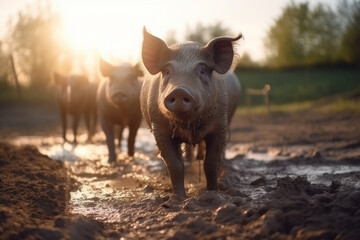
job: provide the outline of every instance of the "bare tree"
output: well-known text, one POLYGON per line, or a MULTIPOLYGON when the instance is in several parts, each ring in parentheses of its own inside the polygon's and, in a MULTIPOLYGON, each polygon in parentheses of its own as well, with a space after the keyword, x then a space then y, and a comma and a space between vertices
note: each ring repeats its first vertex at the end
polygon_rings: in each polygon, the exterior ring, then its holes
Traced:
POLYGON ((19 11, 15 23, 10 26, 9 38, 8 39, 11 51, 16 53, 18 59, 19 69, 29 78, 31 87, 42 89, 47 85, 51 78, 51 72, 54 64, 61 51, 60 48, 60 34, 59 30, 61 25, 60 16, 53 10, 49 1, 39 1, 35 7, 28 6, 23 10, 19 11))

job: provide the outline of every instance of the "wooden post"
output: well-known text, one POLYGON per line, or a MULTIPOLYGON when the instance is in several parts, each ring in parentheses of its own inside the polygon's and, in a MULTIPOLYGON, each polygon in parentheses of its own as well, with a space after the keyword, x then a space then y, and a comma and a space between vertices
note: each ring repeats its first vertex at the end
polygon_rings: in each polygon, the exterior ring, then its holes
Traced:
POLYGON ((251 117, 251 92, 250 94, 251 89, 247 88, 246 91, 246 104, 248 108, 249 114, 251 117))
POLYGON ((267 115, 270 116, 270 100, 269 93, 271 89, 271 87, 269 84, 265 84, 263 89, 257 89, 247 88, 246 91, 246 105, 247 105, 249 109, 249 113, 251 114, 251 96, 254 95, 263 95, 264 99, 264 104, 266 105, 267 111, 267 115))
POLYGON ((270 97, 269 95, 271 88, 269 84, 265 84, 264 89, 263 87, 264 101, 265 105, 266 104, 267 110, 267 114, 269 117, 271 113, 270 110, 270 97))
POLYGON ((10 59, 12 71, 14 78, 17 91, 19 101, 20 100, 22 100, 22 96, 17 74, 14 61, 12 52, 10 55, 10 59))

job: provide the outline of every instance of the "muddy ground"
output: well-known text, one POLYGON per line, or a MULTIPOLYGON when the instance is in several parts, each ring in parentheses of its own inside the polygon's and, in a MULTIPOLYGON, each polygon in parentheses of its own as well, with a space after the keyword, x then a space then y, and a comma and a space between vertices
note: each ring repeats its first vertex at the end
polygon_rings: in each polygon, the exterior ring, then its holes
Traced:
POLYGON ((158 155, 151 134, 146 128, 140 129, 137 141, 135 158, 130 158, 119 152, 117 164, 109 166, 106 162, 106 150, 103 133, 98 132, 91 143, 85 143, 86 135, 81 131, 78 145, 62 144, 57 112, 52 105, 0 105, 0 239, 222 239, 360 239, 360 115, 348 113, 338 114, 326 114, 309 111, 290 114, 254 115, 236 115, 231 126, 231 139, 227 147, 226 158, 222 163, 219 180, 220 190, 216 192, 206 191, 201 161, 186 163, 186 184, 188 199, 171 195, 170 182, 165 168, 158 155))

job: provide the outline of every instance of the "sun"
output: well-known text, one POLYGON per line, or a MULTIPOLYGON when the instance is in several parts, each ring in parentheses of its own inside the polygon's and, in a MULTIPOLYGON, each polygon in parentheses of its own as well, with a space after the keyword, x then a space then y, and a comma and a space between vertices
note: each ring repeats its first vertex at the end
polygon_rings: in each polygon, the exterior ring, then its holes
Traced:
POLYGON ((52 0, 57 1, 63 21, 63 28, 65 40, 75 54, 83 59, 75 65, 75 69, 83 69, 83 64, 81 61, 87 60, 86 68, 94 72, 96 67, 96 57, 100 56, 112 64, 117 64, 125 62, 132 64, 138 63, 141 59, 141 47, 143 38, 142 31, 144 26, 152 33, 163 39, 167 36, 168 30, 179 30, 177 20, 178 19, 165 14, 168 6, 166 1, 152 1, 134 0, 130 1, 100 0, 85 1, 81 0, 74 1, 70 0, 52 0))
MULTIPOLYGON (((90 1, 88 5, 86 1, 61 1, 61 13, 63 18, 64 30, 66 38, 68 42, 76 52, 98 51, 100 55, 102 55, 115 61, 125 61, 133 63, 139 61, 142 41, 142 28, 147 25, 156 26, 164 23, 150 16, 148 12, 138 6, 137 1, 132 2, 114 1, 90 1)), ((165 29, 166 25, 162 25, 161 29, 165 29)))

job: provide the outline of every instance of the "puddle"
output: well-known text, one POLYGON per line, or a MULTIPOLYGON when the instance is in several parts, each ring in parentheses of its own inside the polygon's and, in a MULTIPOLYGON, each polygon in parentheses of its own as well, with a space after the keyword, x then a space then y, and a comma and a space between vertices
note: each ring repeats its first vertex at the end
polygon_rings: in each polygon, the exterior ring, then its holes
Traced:
MULTIPOLYGON (((48 156, 53 159, 64 161, 70 170, 72 177, 81 183, 79 189, 70 193, 70 211, 75 214, 80 214, 94 218, 102 221, 111 222, 117 222, 119 219, 119 205, 123 203, 135 202, 140 199, 168 195, 171 189, 170 181, 167 175, 167 171, 162 160, 158 155, 158 152, 154 138, 150 131, 145 128, 139 128, 135 146, 136 150, 134 157, 128 157, 126 153, 127 139, 128 130, 124 129, 124 135, 121 146, 121 151, 117 147, 118 159, 116 164, 108 164, 107 160, 108 156, 108 151, 105 142, 105 138, 102 132, 96 134, 93 139, 93 143, 86 143, 86 134, 78 135, 78 145, 68 143, 62 144, 62 137, 25 136, 19 137, 13 140, 13 144, 20 145, 30 144, 37 146, 40 152, 48 156)), ((205 184, 205 178, 199 174, 203 171, 199 161, 192 164, 186 164, 186 182, 189 194, 200 188, 204 188, 205 184)), ((72 139, 71 133, 67 139, 72 139)))
MULTIPOLYGON (((40 152, 47 155, 53 159, 64 161, 69 168, 73 177, 81 184, 77 190, 71 192, 70 207, 72 213, 85 215, 105 222, 118 222, 121 217, 119 206, 123 203, 135 202, 140 199, 168 195, 171 190, 170 181, 164 164, 158 154, 154 138, 150 131, 145 128, 140 128, 136 140, 136 152, 133 158, 126 157, 126 142, 127 130, 123 136, 121 154, 118 148, 118 160, 116 164, 108 165, 107 160, 107 148, 105 144, 105 138, 102 132, 96 133, 93 143, 85 143, 86 135, 79 135, 79 144, 75 146, 68 143, 63 144, 60 137, 46 137, 26 136, 15 138, 12 142, 19 145, 30 144, 37 146, 40 152)), ((331 181, 326 178, 326 174, 344 174, 354 172, 360 172, 360 166, 334 165, 289 164, 285 161, 295 156, 303 156, 313 152, 313 146, 289 146, 284 149, 273 147, 261 152, 256 152, 250 144, 235 144, 227 148, 225 152, 225 158, 234 160, 229 161, 233 169, 239 172, 247 171, 245 176, 240 175, 244 178, 243 183, 248 186, 241 186, 241 190, 253 198, 259 198, 266 193, 262 188, 253 189, 246 184, 263 175, 268 180, 286 176, 306 175, 310 182, 331 184, 331 181), (267 164, 280 159, 282 163, 275 165, 267 164)), ((187 164, 185 181, 188 195, 196 194, 200 189, 204 189, 206 183, 203 172, 202 161, 187 164)))
MULTIPOLYGON (((353 178, 360 174, 360 165, 351 165, 335 163, 312 164, 304 162, 296 164, 284 161, 276 164, 271 164, 266 158, 259 160, 245 156, 235 159, 229 162, 229 166, 237 172, 246 172, 246 176, 243 177, 243 183, 248 184, 254 180, 263 176, 269 181, 289 176, 292 177, 305 176, 309 182, 316 184, 321 184, 330 185, 334 179, 338 174, 338 178, 343 180, 349 177, 353 178)), ((360 182, 353 182, 350 184, 360 187, 360 182)), ((253 195, 255 193, 249 193, 249 195, 253 195)), ((256 156, 263 155, 260 154, 256 156)))

